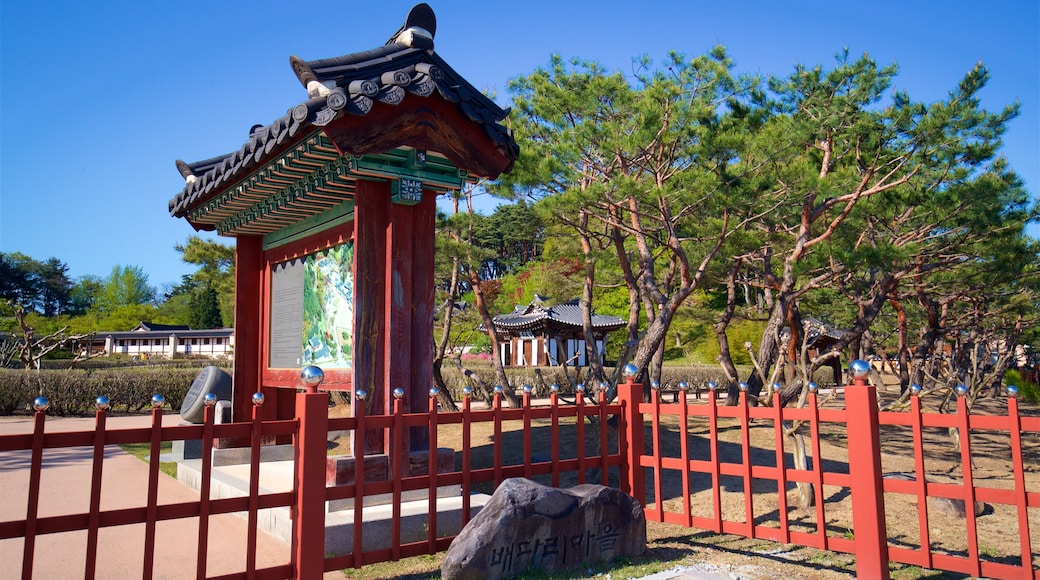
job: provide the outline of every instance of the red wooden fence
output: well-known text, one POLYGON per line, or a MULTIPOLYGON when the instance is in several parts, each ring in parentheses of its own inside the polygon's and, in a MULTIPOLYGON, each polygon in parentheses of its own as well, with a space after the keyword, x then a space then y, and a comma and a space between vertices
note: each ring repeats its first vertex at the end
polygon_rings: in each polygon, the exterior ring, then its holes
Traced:
POLYGON ((810 394, 805 408, 781 408, 777 392, 772 406, 750 407, 743 392, 738 406, 718 406, 712 396, 706 405, 664 404, 656 391, 651 402, 642 402, 642 385, 619 384, 619 396, 637 430, 632 431, 626 463, 643 468, 630 471, 630 492, 646 506, 647 519, 713 531, 855 554, 857 575, 862 578, 889 578, 889 561, 993 578, 1040 578, 1031 544, 1029 523, 1037 524, 1040 501, 1040 484, 1033 480, 1033 490, 1026 487, 1022 434, 1040 435, 1040 417, 1020 417, 1017 398, 1007 398, 1007 415, 989 416, 969 414, 965 398, 960 396, 952 414, 923 413, 918 397, 912 396, 910 412, 878 412, 877 390, 860 378, 845 390, 845 409, 819 408, 816 392, 810 394), (929 540, 928 498, 963 500, 965 506, 974 506, 976 501, 1011 506, 1017 513, 1018 529, 1003 532, 1018 534, 1022 553, 1017 564, 981 557, 975 509, 965 508, 966 555, 956 555, 934 551, 929 540), (979 486, 973 477, 970 432, 984 430, 1008 433, 1014 484, 1011 489, 979 486), (959 484, 937 483, 925 480, 923 429, 939 427, 958 431, 963 475, 959 484), (915 475, 908 480, 882 478, 880 428, 887 426, 903 426, 912 429, 915 475), (893 545, 888 538, 885 506, 886 494, 916 498, 919 546, 893 545), (820 422, 841 423, 846 427, 848 446, 847 471, 825 471, 820 446, 820 422), (784 453, 783 421, 797 421, 809 423, 812 462, 808 470, 795 469, 784 453), (788 520, 793 508, 787 504, 787 489, 798 481, 814 485, 815 530, 793 529, 788 520), (843 488, 851 493, 852 521, 838 529, 828 523, 827 504, 822 491, 825 485, 843 488), (775 457, 765 465, 752 462, 751 424, 773 426, 775 457), (704 474, 711 478, 712 494, 711 517, 696 516, 690 503, 691 475, 704 474), (742 481, 744 510, 739 519, 724 518, 721 478, 728 476, 742 481), (728 419, 740 428, 740 462, 720 460, 719 419, 728 419), (756 513, 753 481, 772 481, 772 497, 777 502, 776 517, 766 518, 756 513), (707 422, 707 448, 708 459, 693 459, 689 446, 691 423, 707 422), (666 510, 664 483, 680 481, 678 510, 666 510), (661 453, 663 437, 679 439, 679 458, 661 453), (645 417, 650 424, 650 452, 643 452, 644 438, 638 429, 645 417), (676 432, 662 428, 662 420, 669 416, 676 432))
POLYGON ((133 523, 145 523, 144 578, 152 578, 157 521, 197 517, 199 534, 196 577, 207 577, 208 523, 213 515, 243 511, 248 522, 247 551, 243 570, 220 578, 319 578, 323 572, 445 550, 453 537, 440 537, 437 527, 436 489, 445 485, 462 487, 463 523, 471 517, 470 495, 475 486, 495 487, 507 477, 534 477, 558 486, 565 472, 584 482, 590 470, 598 470, 600 484, 615 484, 643 502, 649 520, 854 554, 859 577, 886 578, 890 560, 973 575, 1040 579, 1034 560, 1029 524, 1036 521, 1040 490, 1027 488, 1022 440, 1040 434, 1040 418, 1019 416, 1017 400, 1009 398, 1007 416, 970 415, 963 397, 952 414, 923 413, 916 397, 907 413, 878 412, 876 389, 860 383, 845 390, 845 409, 820 408, 814 392, 805 408, 750 407, 742 393, 738 407, 718 406, 714 396, 705 403, 662 403, 659 394, 642 403, 642 386, 628 381, 620 386, 618 403, 586 404, 580 392, 575 405, 560 405, 554 392, 548 406, 532 407, 530 392, 524 394, 521 408, 504 409, 498 396, 489 409, 474 410, 466 397, 460 412, 440 413, 432 396, 428 413, 402 413, 399 400, 392 415, 328 419, 328 394, 307 392, 296 394, 297 419, 286 421, 260 421, 255 410, 252 422, 214 425, 212 408, 207 409, 204 425, 162 427, 162 401, 156 400, 150 429, 106 429, 106 410, 98 410, 95 431, 47 433, 44 410, 37 411, 33 434, 0 436, 0 451, 30 450, 30 486, 25 520, 0 521, 0 539, 24 538, 22 578, 31 578, 37 536, 76 530, 88 531, 84 577, 96 575, 98 529, 133 523), (1021 548, 1020 562, 994 561, 980 554, 975 510, 965 509, 966 555, 937 552, 931 548, 927 499, 931 497, 958 499, 973 507, 975 501, 1010 506, 1016 511, 1021 548), (906 427, 912 432, 916 473, 924 474, 923 430, 946 427, 960 432, 963 478, 959 484, 929 482, 920 474, 906 481, 882 478, 879 429, 886 426, 906 427), (350 554, 325 557, 325 501, 392 493, 395 507, 391 547, 363 552, 362 509, 355 510, 354 545, 350 554), (82 513, 37 517, 44 450, 76 446, 93 447, 90 503, 82 513), (329 430, 382 431, 390 445, 391 479, 365 482, 363 461, 356 462, 355 485, 325 487, 326 443, 329 430), (100 485, 105 445, 148 442, 151 456, 146 506, 114 510, 100 510, 100 485), (161 442, 200 439, 203 443, 202 487, 198 501, 159 505, 156 493, 161 442), (211 452, 216 441, 226 438, 251 442, 250 493, 245 497, 210 500, 211 452), (972 473, 970 431, 1006 431, 1011 446, 1013 487, 1005 490, 978 485, 972 473), (404 462, 409 429, 429 428, 431 449, 437 448, 439 426, 457 425, 463 437, 456 470, 438 473, 433 459, 426 474, 409 475, 404 462), (256 569, 257 512, 271 507, 289 507, 293 517, 291 557, 285 564, 256 569), (291 434, 295 450, 294 491, 260 494, 258 484, 261 442, 291 434), (885 495, 916 498, 920 543, 916 548, 892 543, 886 533, 885 495), (425 541, 401 543, 400 501, 405 491, 428 490, 428 532, 425 541), (849 445, 847 470, 825 470, 820 443, 820 423, 845 423, 849 445), (783 421, 808 422, 811 468, 796 470, 784 454, 783 421), (792 525, 786 490, 797 482, 813 484, 815 526, 792 525), (823 486, 843 488, 851 494, 853 522, 840 529, 829 523, 823 486), (473 465, 472 426, 490 422, 494 430, 494 451, 491 465, 473 465), (523 463, 509 464, 502 458, 503 422, 522 421, 523 463), (755 463, 750 428, 772 423, 775 435, 771 460, 755 463), (720 460, 720 420, 740 429, 740 462, 720 460), (711 516, 699 515, 689 496, 693 479, 700 475, 711 480, 711 516), (723 479, 740 480, 743 492, 739 519, 726 519, 723 506, 723 479), (772 481, 777 510, 773 521, 756 512, 755 481, 772 481), (532 422, 548 422, 552 439, 548 457, 533 460, 532 422), (561 456, 561 433, 573 428, 576 450, 561 456), (677 458, 660 452, 671 437, 679 440, 677 458), (585 450, 586 435, 598 436, 598 455, 585 450), (609 418, 617 417, 616 442, 611 449, 609 418), (706 436, 691 437, 691 428, 699 423, 706 425, 706 436), (677 488, 677 509, 668 509, 667 495, 677 488))

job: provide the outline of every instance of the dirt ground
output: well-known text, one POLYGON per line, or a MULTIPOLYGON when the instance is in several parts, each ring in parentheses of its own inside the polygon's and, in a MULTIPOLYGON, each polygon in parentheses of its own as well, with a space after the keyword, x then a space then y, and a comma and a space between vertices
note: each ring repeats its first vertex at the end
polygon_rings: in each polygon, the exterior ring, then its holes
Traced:
MULTIPOLYGON (((649 560, 682 563, 708 562, 719 574, 742 578, 847 578, 854 574, 854 559, 851 555, 714 533, 698 529, 650 522, 648 526, 649 560)), ((1022 551, 1016 507, 992 503, 977 506, 978 547, 983 561, 1019 563, 1022 551)), ((1009 435, 1005 432, 973 432, 970 438, 975 487, 1013 489, 1009 435)), ((928 506, 929 540, 935 552, 965 556, 968 549, 966 520, 942 500, 931 499, 928 506)), ((959 452, 946 429, 927 429, 924 435, 926 477, 930 482, 959 484, 962 478, 959 452)), ((921 544, 916 496, 885 493, 886 523, 892 545, 915 548, 921 544)), ((882 468, 885 475, 915 473, 910 427, 884 427, 882 468)), ((824 511, 828 535, 854 539, 849 489, 823 486, 824 511)), ((825 471, 849 472, 846 437, 841 425, 821 423, 821 455, 825 471)), ((776 481, 756 478, 752 483, 753 518, 758 525, 778 527, 779 517, 776 481)), ((752 464, 775 466, 775 436, 771 420, 754 420, 750 430, 752 464)), ((722 476, 722 515, 727 521, 745 522, 745 499, 743 478, 722 476)), ((1040 493, 1040 433, 1022 433, 1027 491, 1040 493)), ((694 516, 713 517, 711 479, 707 474, 693 473, 690 478, 689 501, 694 516)), ((494 435, 491 422, 472 427, 473 469, 493 466, 494 435)), ((720 461, 740 464, 742 451, 738 421, 719 419, 720 461)), ((816 531, 816 507, 800 508, 796 487, 789 485, 786 493, 791 530, 816 531)), ((522 421, 506 422, 502 438, 503 461, 506 465, 523 463, 522 421)), ((664 470, 660 475, 664 510, 682 513, 683 495, 681 472, 664 470)), ((691 459, 708 459, 707 420, 691 419, 688 428, 691 459)), ((531 428, 534 461, 550 460, 549 420, 536 420, 531 428)), ((661 448, 666 456, 680 457, 677 420, 662 421, 661 448)), ((461 428, 442 425, 438 434, 439 445, 456 449, 456 466, 460 468, 461 428)), ((560 458, 574 457, 576 443, 573 420, 561 420, 560 458)), ((1034 567, 1040 567, 1040 509, 1030 509, 1029 528, 1034 567)), ((965 577, 957 574, 940 574, 909 566, 893 565, 893 577, 965 577)), ((1001 414, 1007 411, 1005 399, 978 399, 973 414, 1001 414)), ((586 430, 586 450, 598 448, 598 427, 586 430)), ((1040 416, 1040 408, 1020 400, 1020 409, 1023 416, 1040 416)), ((329 454, 348 453, 347 437, 337 440, 329 454)), ((840 390, 826 402, 825 407, 840 408, 844 405, 840 390)), ((648 502, 653 506, 654 473, 647 469, 648 502)), ((561 480, 563 488, 577 483, 577 475, 569 472, 561 480)), ((885 400, 899 395, 892 385, 879 391, 885 400)), ((785 465, 793 467, 790 440, 785 443, 785 465)), ((935 411, 938 399, 924 399, 925 411, 935 411)), ((587 481, 599 482, 600 472, 588 470, 587 481)), ((609 472, 610 485, 617 485, 617 472, 609 472)), ((349 408, 332 409, 334 415, 349 414, 349 408)), ((691 404, 707 404, 690 396, 691 404)), ((547 475, 534 478, 549 484, 547 475)), ((617 448, 614 436, 608 445, 617 448)))

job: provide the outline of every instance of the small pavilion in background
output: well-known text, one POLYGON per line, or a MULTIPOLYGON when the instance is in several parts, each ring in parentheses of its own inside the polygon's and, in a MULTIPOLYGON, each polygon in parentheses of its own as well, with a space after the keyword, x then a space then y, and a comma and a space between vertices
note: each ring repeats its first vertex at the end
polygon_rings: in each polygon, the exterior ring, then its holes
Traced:
MULTIPOLYGON (((584 331, 583 330, 582 309, 577 299, 546 308, 539 299, 526 306, 517 305, 513 312, 493 317, 493 322, 500 345, 499 355, 504 366, 587 366, 584 331)), ((596 352, 602 361, 607 335, 627 325, 620 317, 592 313, 592 326, 596 352)))

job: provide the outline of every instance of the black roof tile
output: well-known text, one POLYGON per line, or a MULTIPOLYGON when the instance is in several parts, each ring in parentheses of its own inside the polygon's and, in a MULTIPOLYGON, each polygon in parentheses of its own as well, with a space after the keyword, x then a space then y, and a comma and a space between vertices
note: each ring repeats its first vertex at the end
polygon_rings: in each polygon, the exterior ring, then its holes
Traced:
POLYGON ((310 97, 267 126, 254 126, 246 143, 239 149, 228 154, 193 163, 177 162, 177 167, 186 180, 185 188, 169 201, 169 212, 175 217, 183 217, 218 186, 231 183, 305 131, 324 126, 340 114, 367 115, 376 101, 392 105, 401 103, 410 94, 422 98, 436 93, 448 102, 455 103, 467 119, 482 126, 485 134, 510 163, 518 158, 519 149, 510 131, 499 123, 509 114, 465 80, 433 51, 433 39, 436 29, 436 18, 431 8, 424 3, 412 8, 404 24, 385 46, 338 57, 305 61, 293 55, 290 59, 291 66, 310 97))

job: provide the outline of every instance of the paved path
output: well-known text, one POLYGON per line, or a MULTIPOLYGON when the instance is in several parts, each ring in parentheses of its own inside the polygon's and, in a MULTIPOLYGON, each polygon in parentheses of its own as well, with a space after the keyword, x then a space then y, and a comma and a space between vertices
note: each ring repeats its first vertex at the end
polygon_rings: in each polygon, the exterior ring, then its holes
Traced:
MULTIPOLYGON (((89 508, 92 448, 68 448, 44 451, 39 510, 39 516, 86 513, 89 508)), ((117 446, 107 446, 105 454, 102 483, 101 510, 142 506, 146 505, 148 464, 128 454, 117 446)), ((163 521, 157 524, 154 570, 156 579, 195 578, 198 537, 197 518, 163 521)), ((102 528, 99 533, 97 579, 141 578, 143 569, 144 524, 102 528)), ((83 578, 86 550, 86 531, 37 536, 33 578, 83 578)), ((207 575, 221 575, 245 570, 247 523, 244 518, 231 514, 210 517, 207 575)), ((25 519, 28 493, 30 451, 0 452, 0 521, 25 519)), ((257 567, 261 568, 289 562, 290 547, 285 543, 260 531, 258 535, 257 567)), ((0 580, 20 578, 24 541, 20 538, 0 541, 0 580)), ((160 504, 197 501, 199 494, 166 475, 160 475, 158 496, 160 504)), ((94 427, 94 418, 47 418, 46 431, 91 431, 94 427)), ((32 417, 0 417, 0 434, 30 433, 34 427, 32 417)), ((109 417, 108 429, 117 429, 150 426, 150 416, 109 417)), ((179 415, 168 415, 163 424, 174 425, 179 422, 179 415)), ((325 578, 343 578, 340 572, 329 572, 325 578)))

